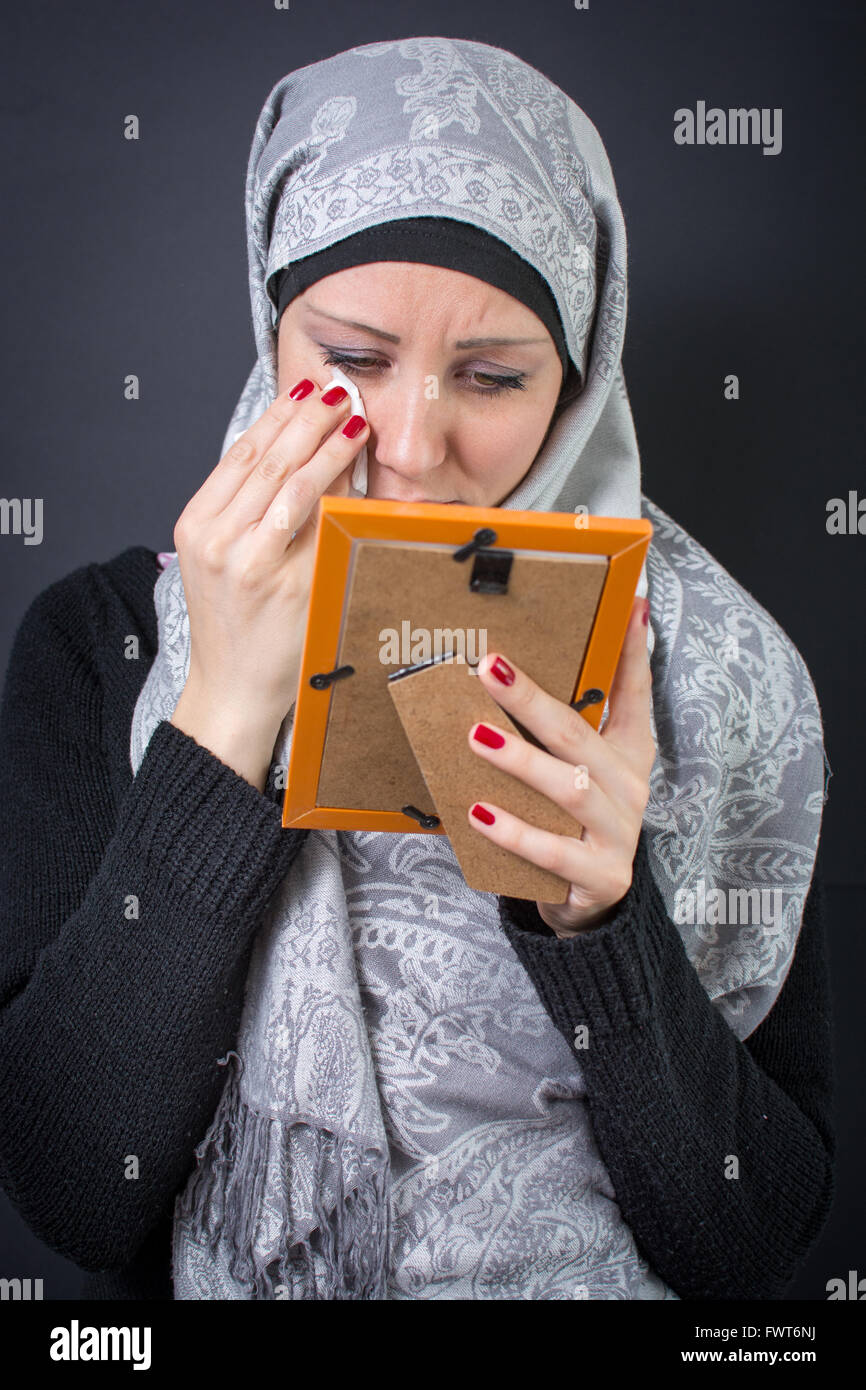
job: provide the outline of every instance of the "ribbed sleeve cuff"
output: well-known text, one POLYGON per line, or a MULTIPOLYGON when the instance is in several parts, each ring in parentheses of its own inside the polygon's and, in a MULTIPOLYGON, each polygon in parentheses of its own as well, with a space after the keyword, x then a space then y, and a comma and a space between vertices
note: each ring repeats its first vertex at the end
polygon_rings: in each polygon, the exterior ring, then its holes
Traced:
POLYGON ((586 1023, 597 1037, 642 1025, 649 1016, 665 974, 666 962, 674 951, 684 952, 681 938, 669 918, 649 865, 644 832, 640 835, 635 857, 632 886, 607 923, 571 938, 560 938, 548 930, 533 905, 529 917, 526 903, 500 896, 501 923, 514 949, 532 979, 540 997, 561 1031, 570 1038, 577 1023, 586 1023))
POLYGON ((213 916, 244 919, 264 903, 255 902, 263 889, 267 896, 288 868, 306 832, 282 827, 281 807, 264 795, 211 752, 165 719, 154 730, 136 775, 119 810, 115 843, 135 843, 138 852, 158 877, 171 880, 174 890, 213 916))

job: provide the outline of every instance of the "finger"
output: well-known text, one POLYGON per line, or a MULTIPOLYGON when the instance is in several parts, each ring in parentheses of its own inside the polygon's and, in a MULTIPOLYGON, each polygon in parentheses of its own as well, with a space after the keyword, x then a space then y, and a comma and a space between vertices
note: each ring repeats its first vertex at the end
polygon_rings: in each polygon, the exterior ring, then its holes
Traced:
MULTIPOLYGON (((238 436, 188 503, 185 510, 187 517, 198 526, 222 512, 246 480, 254 465, 280 435, 299 407, 300 400, 291 399, 291 391, 280 394, 249 428, 238 436)), ((302 382, 312 382, 312 390, 317 391, 319 386, 312 376, 301 378, 302 382)), ((298 382, 290 390, 297 390, 302 383, 298 382)))
POLYGON ((468 734, 469 745, 477 755, 540 792, 576 819, 575 835, 579 837, 581 826, 592 841, 616 843, 622 834, 621 817, 617 809, 589 776, 587 766, 570 764, 535 747, 524 739, 495 725, 485 723, 473 725, 468 734), (497 740, 503 741, 497 748, 492 745, 497 740))
POLYGON ((368 437, 369 427, 365 421, 364 428, 350 438, 339 429, 333 431, 311 460, 293 472, 274 497, 256 529, 257 550, 261 555, 276 554, 285 547, 293 532, 317 517, 319 499, 344 473, 348 476, 349 466, 368 437))
MULTIPOLYGON (((340 455, 343 468, 358 451, 359 443, 340 433, 352 412, 352 401, 343 387, 335 387, 323 394, 317 390, 295 405, 286 427, 264 452, 221 515, 221 520, 229 524, 233 531, 242 531, 260 522, 283 485, 310 462, 333 431, 337 440, 341 440, 340 455), (334 399, 339 391, 343 393, 338 399, 334 399)), ((309 504, 300 519, 294 519, 291 529, 295 529, 306 517, 315 498, 309 494, 309 504)), ((298 490, 299 496, 308 497, 308 487, 303 485, 298 490)))
POLYGON ((576 884, 592 898, 602 899, 610 888, 605 871, 607 860, 586 843, 572 837, 557 835, 530 825, 492 802, 475 802, 467 811, 467 820, 472 827, 494 843, 539 867, 554 873, 568 882, 576 884), (483 818, 476 814, 480 808, 483 818))
POLYGON ((573 766, 582 765, 588 767, 590 777, 613 803, 625 799, 628 805, 637 797, 636 775, 614 746, 606 744, 604 738, 572 707, 545 691, 503 653, 489 652, 479 661, 476 671, 486 690, 506 711, 512 719, 536 737, 550 754, 573 766))
POLYGON ((649 612, 648 600, 636 598, 610 693, 608 720, 601 734, 606 743, 618 750, 648 776, 655 760, 656 750, 651 728, 652 676, 647 645, 647 626, 643 619, 649 612))

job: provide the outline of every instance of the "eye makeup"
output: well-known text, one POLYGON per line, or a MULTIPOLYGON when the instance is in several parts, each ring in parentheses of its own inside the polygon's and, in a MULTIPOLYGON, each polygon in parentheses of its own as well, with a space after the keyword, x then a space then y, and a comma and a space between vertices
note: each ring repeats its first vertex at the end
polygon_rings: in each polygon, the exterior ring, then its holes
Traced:
MULTIPOLYGON (((388 364, 370 354, 352 356, 338 349, 319 344, 324 364, 338 367, 345 371, 354 372, 363 377, 377 374, 386 369, 388 364)), ((474 369, 473 374, 477 377, 482 377, 493 384, 488 386, 467 384, 467 389, 480 396, 497 396, 508 390, 525 390, 527 373, 521 372, 502 374, 481 371, 474 369)))

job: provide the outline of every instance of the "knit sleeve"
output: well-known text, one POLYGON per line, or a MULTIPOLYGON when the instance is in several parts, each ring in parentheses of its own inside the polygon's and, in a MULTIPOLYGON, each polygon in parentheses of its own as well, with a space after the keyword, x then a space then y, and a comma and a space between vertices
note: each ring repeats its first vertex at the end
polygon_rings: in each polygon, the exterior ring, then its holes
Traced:
POLYGON ((594 1133, 624 1217, 644 1258, 682 1299, 781 1299, 827 1220, 834 1193, 833 1043, 822 884, 817 868, 787 978, 768 1016, 742 1043, 708 998, 654 882, 642 833, 636 857, 633 884, 610 923, 568 940, 549 933, 532 905, 500 897, 502 925, 554 1022, 573 1047, 578 1024, 587 1025, 580 1053, 594 1133))
POLYGON ((6 813, 0 849, 0 1182, 27 1224, 42 1241, 87 1271, 124 1267, 165 1214, 194 1164, 194 1151, 213 1116, 226 1076, 219 1063, 236 1042, 250 949, 264 910, 302 843, 305 831, 282 830, 280 807, 168 721, 157 725, 137 774, 123 795, 113 793, 102 738, 102 704, 86 602, 61 580, 32 603, 15 635, 0 711, 0 801, 6 813))

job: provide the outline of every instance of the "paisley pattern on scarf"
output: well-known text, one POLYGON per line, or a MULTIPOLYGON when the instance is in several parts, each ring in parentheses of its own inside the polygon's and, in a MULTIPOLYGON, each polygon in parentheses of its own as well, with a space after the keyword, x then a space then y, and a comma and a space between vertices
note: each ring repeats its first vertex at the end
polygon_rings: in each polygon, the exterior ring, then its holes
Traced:
POLYGON ((655 527, 646 566, 656 640, 653 663, 654 730, 658 752, 644 824, 649 832, 656 880, 672 919, 685 890, 720 890, 728 903, 736 891, 779 893, 780 920, 721 924, 701 923, 680 931, 690 960, 735 1034, 745 1039, 766 1016, 787 974, 812 877, 825 795, 825 766, 820 708, 804 660, 774 619, 691 537, 664 512, 644 499, 643 513, 655 527))
POLYGON ((359 982, 390 1151, 392 1182, 391 1298, 571 1299, 576 1298, 676 1298, 639 1255, 592 1137, 584 1085, 576 1055, 553 1024, 501 929, 496 897, 467 888, 448 840, 412 835, 385 836, 371 832, 337 832, 359 982))
MULTIPOLYGON (((227 1057, 224 1092, 174 1213, 175 1298, 677 1298, 639 1256, 594 1141, 580 1062, 550 1019, 501 928, 495 896, 468 889, 445 836, 310 831, 256 934, 237 1046, 227 1057)), ((658 750, 644 822, 651 871, 707 997, 741 1040, 767 1016, 790 967, 814 865, 824 799, 824 759, 820 711, 805 663, 778 624, 693 538, 641 493, 638 449, 621 363, 627 309, 626 230, 604 144, 583 111, 541 73, 503 50, 470 41, 425 37, 365 45, 290 73, 273 88, 259 117, 247 169, 246 206, 250 290, 257 358, 229 422, 222 451, 272 403, 277 388, 276 312, 266 286, 274 270, 368 225, 413 214, 464 218, 503 240, 545 275, 557 300, 570 355, 585 371, 585 387, 563 412, 505 507, 651 519, 655 531, 638 593, 649 593, 654 733, 658 750), (779 891, 783 909, 772 922, 681 921, 678 895, 700 890, 722 894, 779 891)), ((190 666, 189 618, 176 556, 154 585, 160 647, 135 707, 129 751, 135 773, 159 720, 171 718, 190 666)), ((288 767, 294 712, 289 710, 274 748, 274 766, 288 767)))
POLYGON ((558 1122, 504 1121, 477 1128, 441 1152, 430 1166, 419 1167, 391 1185, 394 1214, 391 1299, 532 1299, 677 1300, 677 1296, 652 1270, 637 1252, 631 1232, 622 1218, 597 1154, 585 1145, 590 1128, 576 1126, 570 1114, 558 1122))

